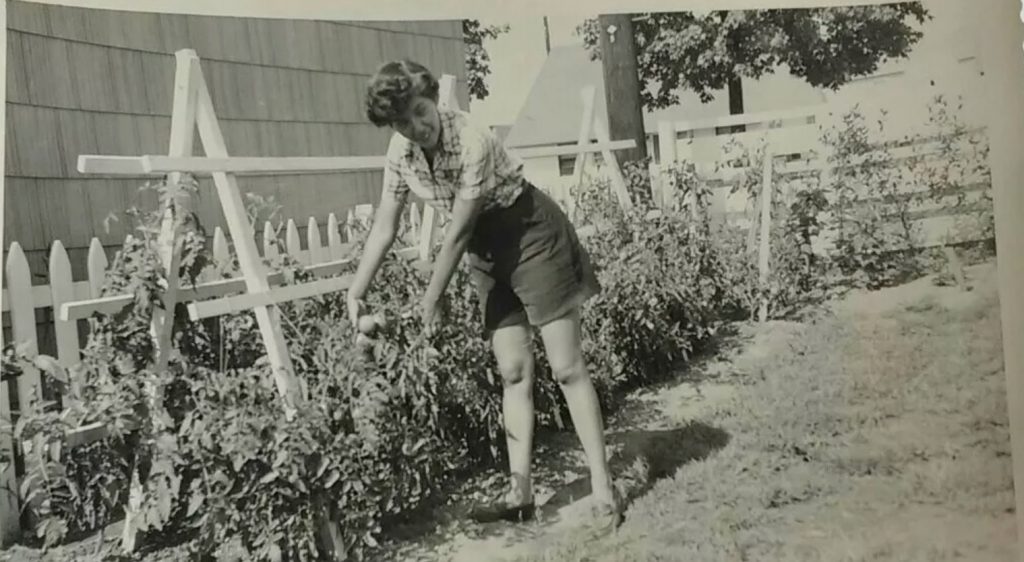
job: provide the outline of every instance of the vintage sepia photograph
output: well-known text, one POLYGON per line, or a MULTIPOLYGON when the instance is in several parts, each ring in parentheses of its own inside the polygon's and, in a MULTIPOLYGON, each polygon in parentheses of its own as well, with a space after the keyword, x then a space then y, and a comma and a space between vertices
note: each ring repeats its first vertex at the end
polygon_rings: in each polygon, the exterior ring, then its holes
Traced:
POLYGON ((193 14, 167 3, 159 8, 7 1, 0 410, 0 560, 25 562, 106 560, 623 562, 1020 560, 1005 355, 1006 291, 996 263, 1011 241, 996 224, 992 77, 1008 72, 985 45, 997 3, 933 0, 820 6, 698 9, 681 2, 670 11, 603 10, 582 2, 544 15, 534 9, 421 19, 314 18, 249 13, 193 14))

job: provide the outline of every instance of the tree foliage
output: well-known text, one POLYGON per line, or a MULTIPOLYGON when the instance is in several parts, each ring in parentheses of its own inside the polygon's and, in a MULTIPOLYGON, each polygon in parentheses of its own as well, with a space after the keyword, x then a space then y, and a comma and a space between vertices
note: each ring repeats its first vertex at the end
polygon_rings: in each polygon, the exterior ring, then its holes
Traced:
MULTIPOLYGON (((836 89, 854 78, 874 73, 880 64, 890 59, 904 58, 923 35, 914 25, 923 23, 932 17, 919 1, 881 5, 799 9, 720 11, 706 13, 680 12, 635 14, 634 30, 638 52, 638 70, 641 83, 647 85, 642 94, 643 103, 650 109, 672 106, 679 101, 675 92, 680 88, 695 91, 705 103, 737 77, 756 79, 773 72, 781 65, 786 65, 792 75, 805 79, 812 86, 836 89)), ((600 29, 596 17, 576 27, 594 61, 600 58, 600 29)))
POLYGON ((490 93, 485 79, 491 72, 489 55, 483 45, 484 41, 496 39, 500 35, 509 31, 511 27, 507 24, 501 25, 484 25, 478 20, 463 20, 463 35, 466 48, 465 60, 468 79, 469 94, 479 100, 485 99, 490 93))

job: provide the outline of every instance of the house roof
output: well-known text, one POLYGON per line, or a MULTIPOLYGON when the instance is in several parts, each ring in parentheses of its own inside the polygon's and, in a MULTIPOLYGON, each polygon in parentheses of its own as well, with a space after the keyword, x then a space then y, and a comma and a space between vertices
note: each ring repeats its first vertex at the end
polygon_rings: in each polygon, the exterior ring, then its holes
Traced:
MULTIPOLYGON (((583 105, 581 89, 589 85, 596 87, 594 117, 607 124, 607 109, 605 97, 602 65, 600 60, 590 60, 589 54, 583 46, 563 46, 552 48, 533 85, 521 110, 506 137, 505 142, 509 147, 523 147, 577 142, 583 105)), ((653 112, 645 111, 644 118, 646 131, 654 133, 657 129, 657 122, 662 119, 682 120, 718 116, 723 109, 714 107, 722 103, 699 104, 699 99, 697 104, 680 104, 670 108, 653 112)), ((723 110, 728 113, 727 99, 723 110)))
MULTIPOLYGON (((565 143, 575 143, 578 137, 583 107, 581 89, 589 85, 596 87, 595 106, 595 118, 607 124, 607 112, 601 61, 590 61, 589 54, 583 46, 561 46, 551 50, 505 140, 507 146, 517 148, 565 143)), ((756 81, 744 80, 745 110, 750 113, 787 109, 820 103, 824 100, 823 94, 781 69, 776 73, 756 81)), ((663 120, 686 121, 709 119, 729 115, 728 96, 720 95, 704 104, 694 92, 683 90, 677 92, 680 102, 669 108, 644 112, 645 129, 650 134, 657 133, 658 122, 663 120)))

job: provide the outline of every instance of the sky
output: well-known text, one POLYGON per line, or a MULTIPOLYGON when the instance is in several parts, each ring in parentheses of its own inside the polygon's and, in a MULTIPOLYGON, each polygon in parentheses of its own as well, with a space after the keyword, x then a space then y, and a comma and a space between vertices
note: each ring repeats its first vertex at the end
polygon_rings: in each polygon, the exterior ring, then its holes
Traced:
MULTIPOLYGON (((470 108, 475 117, 489 125, 511 125, 519 112, 546 57, 543 16, 538 14, 513 18, 505 17, 481 18, 481 23, 487 25, 510 24, 510 30, 496 39, 485 41, 484 45, 491 59, 491 73, 486 79, 491 94, 484 100, 473 100, 470 108)), ((575 27, 584 21, 589 15, 585 12, 577 13, 561 10, 548 16, 548 22, 552 47, 567 45, 582 45, 582 39, 574 34, 575 27)))

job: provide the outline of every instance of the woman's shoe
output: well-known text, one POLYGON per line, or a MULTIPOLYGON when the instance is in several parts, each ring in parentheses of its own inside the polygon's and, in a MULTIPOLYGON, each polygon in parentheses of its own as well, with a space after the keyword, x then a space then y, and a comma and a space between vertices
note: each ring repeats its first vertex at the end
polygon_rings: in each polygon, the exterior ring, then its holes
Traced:
POLYGON ((530 520, 535 516, 535 505, 532 495, 524 494, 517 486, 512 486, 500 497, 487 504, 474 508, 470 513, 471 518, 482 523, 490 523, 500 521, 522 522, 530 520))
POLYGON ((617 489, 613 488, 613 497, 611 501, 603 500, 594 500, 591 506, 591 519, 588 526, 588 529, 593 538, 598 538, 612 533, 617 530, 623 520, 623 502, 617 489))

